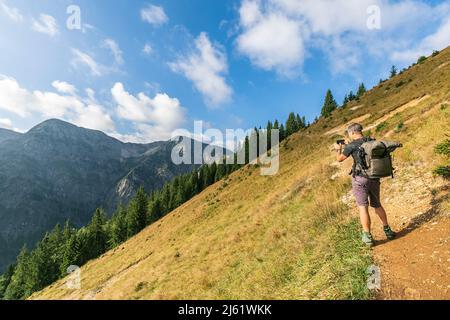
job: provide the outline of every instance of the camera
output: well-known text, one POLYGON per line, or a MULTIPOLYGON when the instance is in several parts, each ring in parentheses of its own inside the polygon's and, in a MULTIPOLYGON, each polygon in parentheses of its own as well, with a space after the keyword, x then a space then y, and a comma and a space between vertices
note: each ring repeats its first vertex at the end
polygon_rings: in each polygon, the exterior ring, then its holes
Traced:
POLYGON ((337 140, 336 144, 337 142, 337 145, 345 145, 345 140, 343 139, 341 140, 337 140))

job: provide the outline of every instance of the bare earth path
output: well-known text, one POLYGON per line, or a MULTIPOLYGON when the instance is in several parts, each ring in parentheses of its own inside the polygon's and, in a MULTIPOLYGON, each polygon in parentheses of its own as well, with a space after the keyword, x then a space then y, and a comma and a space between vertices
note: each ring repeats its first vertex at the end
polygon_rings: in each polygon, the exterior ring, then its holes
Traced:
POLYGON ((375 264, 381 267, 381 290, 375 296, 379 299, 450 299, 450 214, 443 204, 448 198, 449 186, 442 181, 433 180, 430 173, 419 180, 414 179, 415 173, 411 168, 408 174, 403 168, 402 181, 394 180, 384 184, 383 193, 385 200, 385 206, 391 221, 391 225, 398 233, 397 239, 390 242, 386 241, 378 221, 374 221, 374 236, 378 240, 374 250, 375 264), (390 195, 394 195, 391 200, 390 195))

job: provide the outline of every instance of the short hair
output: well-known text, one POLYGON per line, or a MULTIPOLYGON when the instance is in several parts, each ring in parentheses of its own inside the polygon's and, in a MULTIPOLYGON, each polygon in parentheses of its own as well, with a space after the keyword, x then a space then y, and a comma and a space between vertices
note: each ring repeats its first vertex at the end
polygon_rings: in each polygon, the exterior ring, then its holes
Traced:
POLYGON ((353 133, 362 133, 363 129, 363 126, 361 124, 357 123, 353 123, 347 128, 347 132, 348 134, 353 133))

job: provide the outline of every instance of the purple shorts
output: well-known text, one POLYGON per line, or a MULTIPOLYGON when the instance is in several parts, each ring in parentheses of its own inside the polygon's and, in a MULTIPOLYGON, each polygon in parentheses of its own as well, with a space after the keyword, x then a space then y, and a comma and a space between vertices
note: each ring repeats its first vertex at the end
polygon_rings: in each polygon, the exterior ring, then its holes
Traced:
POLYGON ((369 207, 369 199, 370 201, 370 206, 373 208, 381 208, 380 195, 380 179, 369 179, 364 177, 358 176, 352 177, 352 190, 358 206, 364 206, 369 207))

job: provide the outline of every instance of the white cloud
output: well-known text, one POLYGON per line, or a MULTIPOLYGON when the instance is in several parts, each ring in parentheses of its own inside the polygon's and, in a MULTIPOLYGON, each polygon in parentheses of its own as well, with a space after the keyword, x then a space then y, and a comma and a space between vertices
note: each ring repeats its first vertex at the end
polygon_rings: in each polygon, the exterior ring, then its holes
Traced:
POLYGON ((304 48, 304 41, 300 22, 274 11, 268 11, 264 13, 260 10, 260 5, 259 1, 244 1, 240 11, 241 24, 244 30, 237 40, 238 51, 248 56, 253 64, 265 70, 274 70, 279 74, 285 76, 290 76, 296 73, 296 69, 301 66, 305 55, 304 48))
POLYGON ((178 128, 184 123, 186 110, 181 105, 178 99, 169 97, 167 94, 157 94, 153 99, 142 93, 134 96, 126 91, 122 83, 116 83, 111 90, 112 95, 114 100, 117 104, 117 115, 122 119, 136 122, 135 128, 139 131, 136 135, 139 140, 152 141, 171 138, 171 132, 178 128))
POLYGON ((147 7, 142 9, 141 12, 141 16, 142 20, 152 25, 156 25, 156 26, 165 24, 169 20, 165 12, 163 7, 152 5, 148 5, 147 7))
POLYGON ((89 104, 82 108, 72 120, 73 123, 79 126, 86 128, 103 131, 109 133, 115 132, 115 125, 110 115, 106 113, 102 106, 89 104))
POLYGON ((21 22, 23 21, 23 17, 18 8, 9 7, 6 3, 1 0, 0 1, 0 9, 6 16, 15 22, 21 22))
MULTIPOLYGON (((96 100, 94 90, 90 88, 84 90, 85 96, 80 96, 76 87, 64 81, 55 81, 51 84, 58 92, 36 90, 32 91, 25 89, 13 78, 0 75, 0 110, 22 118, 27 124, 40 122, 47 119, 56 118, 70 122, 81 127, 102 131, 109 135, 126 142, 145 143, 170 139, 173 131, 180 128, 186 121, 186 109, 182 107, 178 99, 170 97, 166 94, 159 93, 152 98, 142 93, 134 96, 126 91, 122 83, 116 83, 111 90, 112 99, 116 106, 114 114, 109 112, 96 100), (130 125, 136 132, 124 134, 117 132, 116 127, 116 119, 129 130, 130 125)), ((10 119, 1 117, 0 122, 0 127, 21 131, 14 128, 10 119)))
POLYGON ((73 85, 63 81, 55 80, 52 84, 52 85, 55 89, 61 93, 69 94, 71 95, 75 95, 77 90, 73 85))
POLYGON ((56 36, 59 32, 57 24, 56 19, 50 15, 44 14, 40 14, 39 20, 33 19, 32 29, 35 31, 46 34, 52 37, 56 36))
POLYGON ((115 61, 116 64, 121 65, 124 63, 123 54, 123 53, 116 41, 112 39, 105 39, 103 42, 102 46, 110 50, 114 57, 115 61))
POLYGON ((153 52, 153 48, 150 44, 146 43, 143 48, 142 52, 147 55, 151 55, 153 52))
POLYGON ((15 79, 4 76, 0 76, 0 109, 14 114, 24 118, 37 117, 42 119, 57 118, 75 123, 86 128, 101 130, 107 132, 114 132, 114 123, 101 105, 88 104, 82 98, 72 95, 77 89, 65 82, 56 81, 52 84, 61 93, 66 90, 67 95, 52 92, 35 90, 31 92, 21 87, 15 79))
POLYGON ((74 56, 71 62, 72 66, 76 68, 80 65, 85 65, 83 66, 89 67, 88 68, 93 76, 100 76, 104 74, 105 68, 94 60, 90 55, 77 49, 72 49, 73 56, 74 56))
POLYGON ((395 51, 392 55, 392 59, 396 61, 405 62, 409 62, 417 60, 418 57, 423 56, 427 56, 431 54, 434 50, 440 50, 446 48, 450 43, 450 18, 440 26, 436 32, 426 37, 414 48, 408 50, 400 51, 395 51))
POLYGON ((210 41, 206 33, 201 33, 195 41, 195 50, 185 57, 181 57, 178 61, 169 64, 172 71, 183 74, 188 79, 193 82, 195 87, 203 96, 207 105, 213 107, 227 102, 231 99, 232 93, 231 87, 227 84, 224 76, 228 71, 228 67, 226 55, 222 49, 217 45, 213 45, 210 41))
POLYGON ((6 118, 0 118, 0 128, 9 129, 9 130, 13 129, 12 121, 10 119, 6 118))
POLYGON ((333 72, 350 72, 362 62, 361 56, 369 54, 379 58, 392 57, 396 59, 410 62, 417 59, 417 54, 421 52, 430 52, 432 48, 442 47, 449 44, 445 22, 450 18, 450 2, 434 5, 423 1, 359 0, 242 0, 239 12, 240 33, 236 42, 238 51, 249 58, 254 65, 265 70, 273 70, 282 75, 294 75, 307 57, 310 50, 318 49, 326 54, 333 72), (370 30, 366 25, 371 13, 366 10, 373 5, 379 6, 381 15, 381 30, 370 30), (440 30, 424 39, 422 32, 433 23, 442 25, 440 30))

